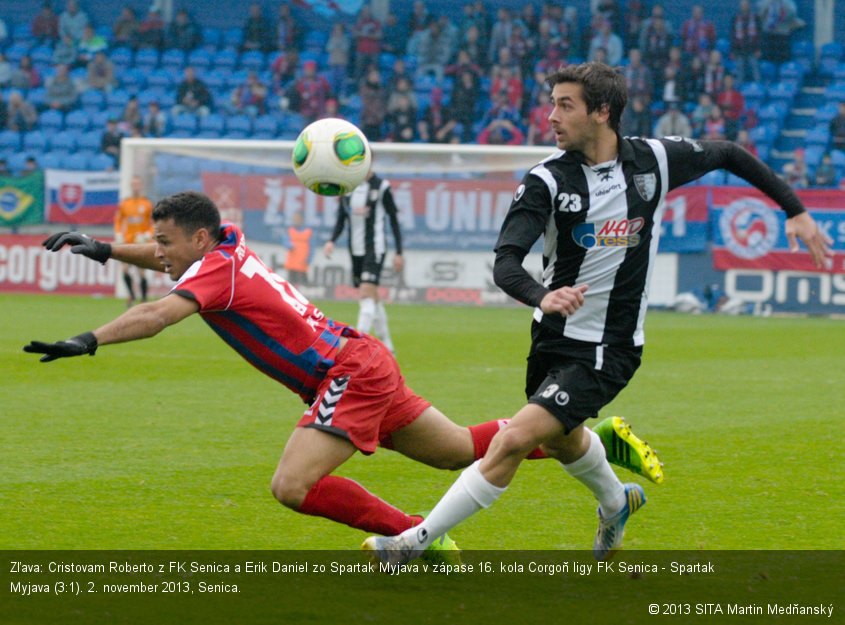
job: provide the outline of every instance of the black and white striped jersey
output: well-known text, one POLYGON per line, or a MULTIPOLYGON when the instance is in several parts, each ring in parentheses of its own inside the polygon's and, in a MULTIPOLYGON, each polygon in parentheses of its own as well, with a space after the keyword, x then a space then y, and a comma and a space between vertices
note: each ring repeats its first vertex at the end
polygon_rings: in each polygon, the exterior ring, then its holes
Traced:
POLYGON ((383 255, 387 252, 385 221, 389 219, 393 234, 397 255, 402 253, 401 233, 397 216, 397 208, 388 181, 374 174, 348 194, 340 198, 336 224, 330 240, 335 242, 342 234, 346 222, 349 221, 349 249, 352 256, 383 255))
POLYGON ((557 336, 592 343, 641 346, 644 342, 643 323, 647 305, 647 293, 668 191, 698 178, 712 170, 724 168, 749 181, 775 200, 791 217, 805 210, 796 195, 770 168, 743 149, 728 141, 701 141, 669 137, 662 139, 619 138, 618 159, 589 167, 579 152, 558 151, 531 169, 519 185, 500 232, 494 274, 497 285, 514 298, 535 307, 534 319, 557 336), (572 315, 544 314, 538 306, 545 294, 562 286, 589 285, 583 306, 572 315), (540 236, 544 234, 542 284, 537 283, 521 266, 522 260, 540 236))

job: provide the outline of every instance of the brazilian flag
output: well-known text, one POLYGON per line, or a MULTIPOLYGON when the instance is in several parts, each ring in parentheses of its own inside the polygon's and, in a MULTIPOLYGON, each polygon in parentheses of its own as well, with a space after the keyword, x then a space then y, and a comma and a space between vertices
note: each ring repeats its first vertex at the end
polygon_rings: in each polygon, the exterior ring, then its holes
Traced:
POLYGON ((20 177, 0 177, 0 226, 11 226, 35 224, 42 223, 44 219, 44 174, 40 170, 20 177))

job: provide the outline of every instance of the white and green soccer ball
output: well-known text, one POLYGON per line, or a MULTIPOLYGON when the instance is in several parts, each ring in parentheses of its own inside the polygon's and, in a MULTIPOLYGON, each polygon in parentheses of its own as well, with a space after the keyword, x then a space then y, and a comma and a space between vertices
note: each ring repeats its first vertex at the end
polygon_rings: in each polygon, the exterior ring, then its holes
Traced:
POLYGON ((315 193, 328 196, 339 196, 350 192, 365 180, 370 169, 372 157, 368 140, 359 128, 346 120, 335 118, 326 118, 311 123, 302 130, 295 143, 292 154, 293 171, 302 184, 315 193))

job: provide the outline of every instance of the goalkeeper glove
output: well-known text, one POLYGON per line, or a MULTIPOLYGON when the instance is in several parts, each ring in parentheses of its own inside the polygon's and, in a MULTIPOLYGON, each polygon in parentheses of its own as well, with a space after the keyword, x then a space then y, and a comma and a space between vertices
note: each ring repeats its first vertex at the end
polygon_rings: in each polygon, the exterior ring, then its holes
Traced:
POLYGON ((85 354, 94 355, 98 346, 98 342, 95 336, 92 332, 87 332, 66 340, 53 343, 46 343, 38 341, 32 341, 27 345, 23 347, 24 352, 45 354, 40 359, 41 362, 48 362, 63 357, 79 356, 85 354))
POLYGON ((110 244, 98 241, 85 234, 73 232, 61 232, 51 236, 41 243, 44 247, 51 251, 56 252, 65 245, 71 245, 71 253, 80 254, 104 264, 111 256, 112 249, 110 244))

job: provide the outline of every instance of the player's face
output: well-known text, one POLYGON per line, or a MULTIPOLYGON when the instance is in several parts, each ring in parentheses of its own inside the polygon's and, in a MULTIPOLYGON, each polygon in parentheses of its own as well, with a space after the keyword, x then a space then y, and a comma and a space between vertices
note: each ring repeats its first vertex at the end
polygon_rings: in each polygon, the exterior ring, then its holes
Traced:
POLYGON ((555 133, 557 147, 563 150, 584 152, 591 143, 595 141, 597 134, 596 112, 588 113, 586 103, 583 98, 581 85, 569 82, 554 84, 551 96, 553 110, 549 116, 549 120, 555 133))
POLYGON ((173 219, 157 220, 154 225, 154 238, 156 245, 155 256, 162 264, 166 273, 174 280, 179 279, 193 263, 202 258, 203 254, 203 249, 197 240, 196 233, 190 237, 179 227, 175 225, 173 219))

